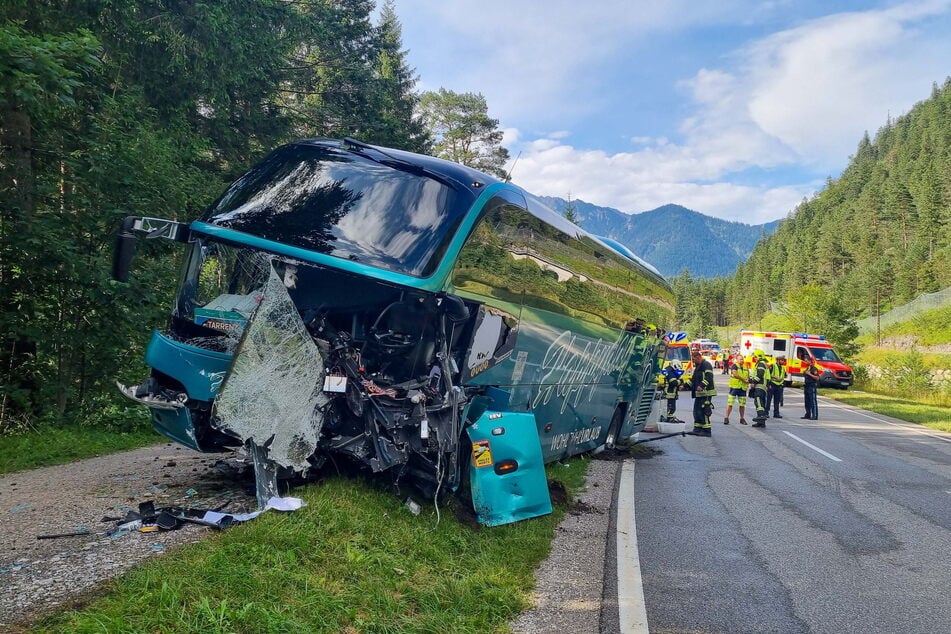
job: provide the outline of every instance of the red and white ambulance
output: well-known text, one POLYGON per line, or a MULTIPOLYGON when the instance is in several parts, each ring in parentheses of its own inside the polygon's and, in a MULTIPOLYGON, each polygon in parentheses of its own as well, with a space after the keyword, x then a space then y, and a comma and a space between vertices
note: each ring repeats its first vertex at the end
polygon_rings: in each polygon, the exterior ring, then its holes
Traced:
POLYGON ((744 330, 740 334, 740 349, 745 358, 757 349, 763 350, 765 354, 774 358, 782 355, 786 357, 787 377, 787 385, 804 383, 803 360, 810 357, 821 373, 820 386, 828 386, 846 389, 853 384, 853 372, 851 367, 844 363, 824 336, 804 333, 767 332, 744 330))

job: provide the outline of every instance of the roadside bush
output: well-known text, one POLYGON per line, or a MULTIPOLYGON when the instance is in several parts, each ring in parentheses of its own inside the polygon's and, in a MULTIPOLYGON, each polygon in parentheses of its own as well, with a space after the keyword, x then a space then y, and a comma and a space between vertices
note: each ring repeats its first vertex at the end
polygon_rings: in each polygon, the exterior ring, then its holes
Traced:
POLYGON ((891 354, 887 356, 885 365, 882 369, 882 378, 888 386, 910 395, 924 395, 933 389, 930 370, 925 364, 922 354, 914 349, 907 353, 891 354))
POLYGON ((868 367, 864 365, 857 364, 853 366, 853 373, 854 383, 858 386, 865 388, 871 385, 871 376, 868 367))

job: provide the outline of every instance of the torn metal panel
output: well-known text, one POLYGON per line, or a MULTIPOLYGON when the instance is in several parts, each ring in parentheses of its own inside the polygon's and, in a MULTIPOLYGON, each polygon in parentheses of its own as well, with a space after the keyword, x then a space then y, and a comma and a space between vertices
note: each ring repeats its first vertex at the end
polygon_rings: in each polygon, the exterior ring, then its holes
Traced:
POLYGON ((323 418, 320 409, 328 400, 321 390, 324 377, 324 363, 293 302, 282 279, 271 266, 260 304, 245 328, 243 337, 236 351, 231 369, 214 404, 215 426, 220 430, 267 451, 267 459, 278 465, 300 471, 308 466, 308 458, 316 451, 323 418))

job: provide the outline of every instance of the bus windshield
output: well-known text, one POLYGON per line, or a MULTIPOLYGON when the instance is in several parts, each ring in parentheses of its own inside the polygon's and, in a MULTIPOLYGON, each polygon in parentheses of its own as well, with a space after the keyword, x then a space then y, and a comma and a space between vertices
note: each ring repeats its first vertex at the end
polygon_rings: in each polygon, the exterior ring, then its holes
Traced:
POLYGON ((339 148, 302 143, 278 149, 236 181, 202 218, 204 222, 254 235, 259 237, 417 277, 433 274, 469 205, 469 199, 445 183, 420 173, 375 161, 339 148))

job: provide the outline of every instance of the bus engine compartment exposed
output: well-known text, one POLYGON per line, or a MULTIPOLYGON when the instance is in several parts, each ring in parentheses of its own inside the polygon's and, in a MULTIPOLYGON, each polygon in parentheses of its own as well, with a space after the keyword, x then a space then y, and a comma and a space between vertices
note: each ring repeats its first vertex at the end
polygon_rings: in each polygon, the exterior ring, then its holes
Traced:
POLYGON ((194 244, 167 337, 178 344, 233 356, 228 373, 209 377, 210 392, 216 394, 214 404, 191 402, 182 385, 157 369, 145 383, 127 391, 153 407, 164 404, 192 417, 196 448, 206 450, 249 443, 265 449, 267 460, 296 471, 319 465, 330 455, 350 457, 377 472, 396 467, 396 480, 407 473, 427 497, 436 497, 441 487, 455 488, 461 428, 459 417, 468 397, 456 383, 477 320, 496 330, 478 337, 491 348, 473 353, 488 360, 515 335, 502 320, 481 320, 479 311, 456 296, 389 286, 378 281, 211 240, 200 240, 194 244))

